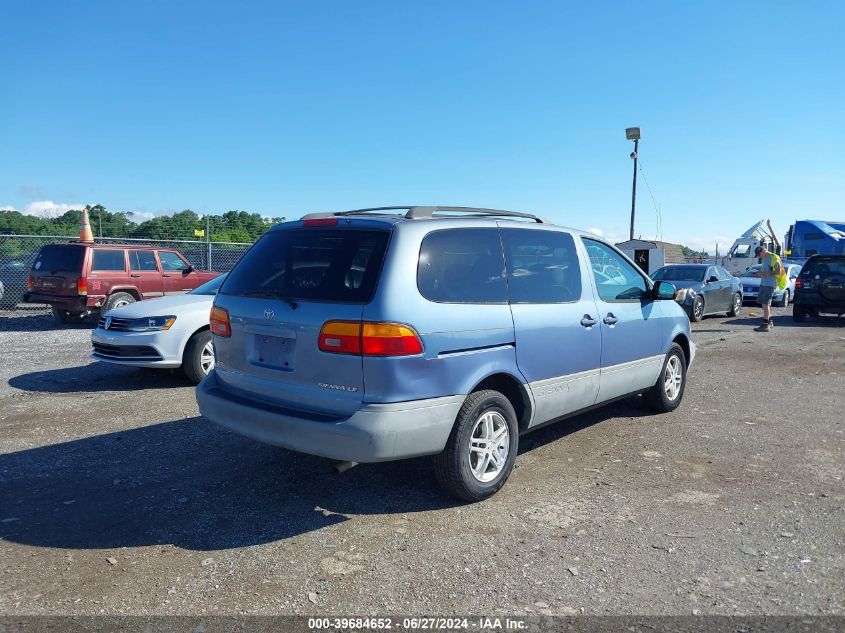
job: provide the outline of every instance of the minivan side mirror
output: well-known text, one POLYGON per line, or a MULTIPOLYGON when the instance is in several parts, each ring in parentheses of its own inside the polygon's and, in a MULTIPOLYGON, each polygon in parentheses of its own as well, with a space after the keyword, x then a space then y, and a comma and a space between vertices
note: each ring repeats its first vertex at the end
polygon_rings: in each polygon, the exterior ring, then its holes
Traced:
POLYGON ((656 300, 674 300, 676 292, 676 287, 672 283, 665 281, 657 281, 652 290, 652 298, 656 300))

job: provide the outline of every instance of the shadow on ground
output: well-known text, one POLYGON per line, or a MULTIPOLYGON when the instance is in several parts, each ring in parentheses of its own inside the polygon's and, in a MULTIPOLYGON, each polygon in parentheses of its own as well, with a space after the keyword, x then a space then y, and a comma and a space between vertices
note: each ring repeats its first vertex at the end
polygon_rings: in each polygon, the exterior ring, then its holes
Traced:
POLYGON ((40 313, 28 314, 24 311, 0 311, 0 332, 34 332, 54 330, 58 331, 70 329, 75 330, 91 330, 97 327, 97 317, 93 315, 87 317, 79 324, 60 325, 55 322, 51 314, 40 313))
MULTIPOLYGON (((114 548, 169 544, 192 550, 214 550, 254 545, 285 539, 340 523, 360 514, 386 514, 438 510, 461 504, 437 488, 429 458, 360 465, 338 476, 332 468, 333 462, 261 444, 220 429, 199 416, 17 452, 0 456, 0 539, 32 546, 83 549, 114 548)), ((640 416, 649 414, 634 401, 630 400, 522 436, 522 452, 532 450, 614 416, 640 416)))
MULTIPOLYGON (((825 327, 840 327, 845 326, 845 318, 840 318, 835 316, 821 315, 817 317, 810 318, 802 322, 795 322, 791 316, 779 316, 775 315, 773 318, 775 328, 781 327, 800 328, 825 327)), ((742 317, 725 320, 724 325, 748 326, 758 327, 762 322, 762 315, 755 317, 742 317)))
POLYGON ((11 387, 25 391, 45 393, 67 393, 113 391, 138 391, 148 389, 160 389, 193 386, 179 369, 148 369, 114 365, 102 362, 93 362, 88 365, 27 373, 9 379, 8 383, 11 387))

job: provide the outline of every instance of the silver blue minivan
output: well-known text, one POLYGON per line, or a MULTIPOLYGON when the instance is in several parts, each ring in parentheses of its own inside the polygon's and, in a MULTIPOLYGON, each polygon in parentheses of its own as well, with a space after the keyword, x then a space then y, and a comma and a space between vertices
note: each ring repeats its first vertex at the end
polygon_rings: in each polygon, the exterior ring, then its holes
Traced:
POLYGON ((200 411, 209 420, 259 441, 342 461, 371 462, 433 455, 437 479, 449 493, 470 502, 487 498, 503 486, 514 466, 522 433, 621 398, 640 393, 655 410, 669 412, 682 402, 688 369, 695 355, 688 317, 674 299, 675 287, 667 282, 654 283, 617 249, 594 235, 553 225, 531 214, 461 207, 391 207, 312 215, 274 227, 247 252, 222 285, 210 315, 216 358, 215 368, 196 390, 200 411))

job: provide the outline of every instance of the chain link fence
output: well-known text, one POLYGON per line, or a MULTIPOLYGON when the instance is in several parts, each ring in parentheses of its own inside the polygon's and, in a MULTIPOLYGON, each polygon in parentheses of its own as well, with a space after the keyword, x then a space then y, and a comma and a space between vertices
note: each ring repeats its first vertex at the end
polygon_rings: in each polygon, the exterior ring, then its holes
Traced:
MULTIPOLYGON (((64 236, 0 235, 0 313, 16 312, 35 313, 49 312, 49 306, 23 303, 23 296, 27 291, 29 273, 40 249, 45 245, 78 241, 78 237, 64 236)), ((232 269, 236 263, 251 245, 247 243, 213 242, 178 240, 158 240, 115 238, 96 238, 94 242, 102 244, 118 244, 130 246, 149 246, 175 249, 182 253, 195 268, 220 272, 226 272, 232 269)))

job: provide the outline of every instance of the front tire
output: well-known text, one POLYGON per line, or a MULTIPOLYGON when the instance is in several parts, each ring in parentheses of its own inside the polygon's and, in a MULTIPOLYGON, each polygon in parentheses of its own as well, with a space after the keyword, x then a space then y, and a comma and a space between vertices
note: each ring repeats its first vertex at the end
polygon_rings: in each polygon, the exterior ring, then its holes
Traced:
POLYGON ((677 343, 673 343, 667 355, 656 384, 644 395, 648 405, 657 412, 666 413, 673 411, 680 405, 684 394, 686 382, 686 358, 683 350, 677 343))
POLYGON ((434 458, 435 475, 440 485, 450 494, 465 501, 476 502, 490 497, 502 487, 513 469, 518 449, 519 431, 515 412, 509 400, 499 392, 492 390, 482 390, 469 395, 460 410, 444 451, 434 458))
POLYGON ((182 369, 188 379, 195 384, 201 382, 215 366, 214 351, 211 332, 208 330, 204 330, 193 335, 187 344, 183 356, 182 369))
POLYGON ((731 310, 727 313, 729 317, 736 317, 740 312, 742 308, 742 295, 739 293, 735 293, 731 310))
POLYGON ((790 303, 790 293, 788 289, 784 290, 783 296, 781 300, 778 304, 778 307, 788 307, 790 303))
POLYGON ((700 322, 704 315, 704 311, 705 307, 704 298, 700 296, 698 296, 694 299, 693 303, 688 312, 689 318, 691 322, 700 322))

